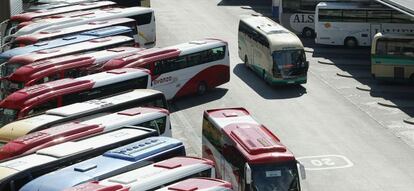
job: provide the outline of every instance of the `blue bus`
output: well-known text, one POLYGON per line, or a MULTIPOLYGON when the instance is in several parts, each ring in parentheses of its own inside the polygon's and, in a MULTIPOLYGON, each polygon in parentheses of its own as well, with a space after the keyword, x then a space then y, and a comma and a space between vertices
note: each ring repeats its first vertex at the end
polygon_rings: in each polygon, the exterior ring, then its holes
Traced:
MULTIPOLYGON (((109 150, 150 137, 159 136, 156 130, 141 127, 129 126, 92 136, 75 141, 66 142, 49 147, 41 149, 32 154, 25 155, 0 162, 0 191, 16 191, 25 184, 35 178, 56 170, 93 157, 98 156, 109 150)), ((25 140, 25 141, 29 141, 43 135, 40 132, 35 135, 25 140)))
POLYGON ((180 141, 172 138, 164 137, 151 137, 116 149, 108 151, 102 155, 61 169, 51 173, 46 174, 40 177, 35 179, 22 187, 19 191, 59 191, 83 183, 94 180, 98 180, 108 178, 118 174, 142 167, 162 160, 177 156, 185 156, 185 149, 183 143, 180 141))
POLYGON ((14 56, 28 54, 32 52, 42 50, 54 48, 68 45, 73 44, 104 37, 119 35, 134 37, 134 30, 126 26, 113 26, 84 32, 77 35, 69 36, 53 40, 40 42, 35 44, 23 47, 19 47, 15 48, 15 44, 11 47, 12 49, 4 52, 0 54, 0 64, 5 62, 14 56))

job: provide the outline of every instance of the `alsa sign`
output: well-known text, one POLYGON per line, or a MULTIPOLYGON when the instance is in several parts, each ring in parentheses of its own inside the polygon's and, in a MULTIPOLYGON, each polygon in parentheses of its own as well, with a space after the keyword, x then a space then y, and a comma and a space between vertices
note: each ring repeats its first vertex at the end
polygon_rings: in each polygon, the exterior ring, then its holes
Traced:
POLYGON ((296 31, 295 32, 301 33, 305 27, 307 27, 311 29, 314 29, 314 14, 294 14, 290 16, 290 24, 292 29, 296 31))

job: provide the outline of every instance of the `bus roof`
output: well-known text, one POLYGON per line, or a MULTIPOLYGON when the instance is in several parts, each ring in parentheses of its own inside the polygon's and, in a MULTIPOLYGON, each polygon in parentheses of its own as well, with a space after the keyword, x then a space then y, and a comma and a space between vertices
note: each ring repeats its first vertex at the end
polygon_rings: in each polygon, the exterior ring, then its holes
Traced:
POLYGON ((73 93, 78 92, 84 90, 95 88, 135 78, 140 76, 144 76, 149 75, 149 71, 145 69, 123 68, 94 74, 78 78, 73 79, 69 78, 53 81, 45 83, 24 88, 13 93, 8 96, 0 103, 0 107, 6 107, 22 109, 33 102, 42 102, 42 100, 46 100, 50 99, 59 95, 73 93))
POLYGON ((205 117, 209 118, 217 128, 221 128, 223 133, 224 133, 236 144, 238 149, 243 155, 249 163, 256 164, 256 163, 277 162, 291 161, 295 159, 293 155, 280 141, 275 135, 264 126, 256 122, 248 113, 244 108, 231 108, 225 109, 208 110, 204 112, 205 117))
POLYGON ((27 46, 15 48, 4 52, 0 54, 0 57, 3 58, 9 59, 15 56, 24 55, 37 51, 65 46, 78 43, 87 41, 99 38, 112 36, 125 34, 126 33, 132 33, 132 29, 128 27, 124 26, 113 26, 84 32, 78 35, 69 36, 58 39, 47 41, 42 42, 27 46))
POLYGON ((269 46, 272 51, 286 50, 293 49, 304 49, 303 45, 301 41, 297 36, 297 35, 270 19, 266 17, 260 16, 249 16, 247 17, 242 17, 240 20, 252 28, 257 32, 261 33, 262 35, 266 37, 269 42, 269 46))
POLYGON ((369 3, 365 2, 364 3, 352 2, 320 2, 317 6, 316 8, 319 9, 337 9, 354 10, 363 9, 363 10, 367 9, 374 10, 391 10, 390 8, 378 3, 376 4, 369 3))
MULTIPOLYGON (((155 190, 158 191, 209 191, 223 191, 227 190, 228 191, 232 190, 232 186, 231 183, 218 179, 207 178, 203 178, 199 177, 201 178, 192 178, 185 180, 179 182, 162 188, 155 190)), ((111 191, 113 190, 109 190, 107 191, 111 191)))
POLYGON ((118 47, 114 48, 85 54, 72 55, 45 60, 26 65, 19 68, 13 73, 7 79, 14 82, 26 83, 32 80, 39 79, 63 71, 71 69, 75 69, 93 67, 100 65, 109 60, 113 58, 129 55, 144 49, 132 47, 118 47))
POLYGON ((157 90, 147 89, 138 89, 132 91, 114 96, 109 98, 92 100, 84 102, 76 103, 69 105, 49 110, 48 110, 43 114, 19 120, 7 124, 0 129, 0 141, 5 142, 12 140, 29 133, 32 132, 49 127, 49 126, 57 124, 68 121, 68 120, 90 115, 95 114, 97 110, 102 110, 106 111, 105 108, 109 108, 115 105, 128 102, 135 99, 144 98, 149 96, 159 94, 163 94, 157 90))
POLYGON ((84 24, 74 26, 66 28, 51 30, 45 30, 38 32, 30 34, 19 36, 15 39, 16 44, 17 43, 28 44, 33 44, 39 41, 46 40, 50 38, 54 38, 66 35, 74 34, 79 33, 90 30, 112 26, 121 25, 125 23, 131 22, 135 22, 135 20, 128 18, 115 18, 117 19, 113 19, 102 21, 95 21, 84 24))
POLYGON ((67 188, 89 181, 110 177, 123 172, 146 165, 154 161, 154 162, 175 156, 179 156, 185 153, 177 153, 177 150, 184 151, 184 147, 182 142, 173 138, 163 137, 152 137, 105 152, 103 155, 60 169, 52 173, 46 174, 30 182, 23 187, 20 191, 29 191, 36 190, 41 187, 51 191, 54 190, 60 190, 67 188), (53 185, 49 183, 53 181, 53 185), (66 177, 72 177, 69 179, 66 177))
POLYGON ((86 2, 75 5, 59 8, 54 9, 38 10, 30 12, 27 12, 11 16, 10 20, 13 21, 23 22, 26 21, 30 21, 36 18, 48 16, 70 12, 82 10, 94 9, 103 7, 114 6, 116 5, 116 3, 111 1, 98 1, 94 2, 86 2))
POLYGON ((168 57, 174 57, 182 55, 189 54, 216 47, 221 46, 227 46, 227 42, 222 40, 218 39, 207 38, 202 40, 192 41, 175 45, 162 48, 151 48, 138 52, 134 54, 119 58, 114 59, 104 64, 104 70, 112 69, 117 68, 128 66, 133 66, 142 64, 148 61, 148 60, 152 61, 161 57, 163 58, 168 57))
POLYGON ((30 24, 26 23, 21 23, 22 25, 26 25, 11 36, 17 37, 18 36, 25 35, 39 31, 50 30, 54 30, 88 23, 93 21, 97 21, 117 18, 134 16, 139 13, 149 13, 154 11, 150 8, 140 7, 130 7, 128 8, 117 8, 103 9, 92 11, 82 11, 77 14, 75 14, 68 16, 61 16, 57 15, 53 18, 41 19, 31 22, 30 24))
POLYGON ((75 53, 84 52, 89 50, 98 48, 103 47, 114 44, 119 44, 124 43, 129 41, 133 41, 133 38, 125 36, 110 36, 112 37, 107 37, 95 39, 83 42, 73 44, 56 48, 41 50, 30 53, 29 54, 14 56, 11 58, 9 60, 6 64, 12 64, 16 63, 24 65, 44 59, 57 57, 75 53))

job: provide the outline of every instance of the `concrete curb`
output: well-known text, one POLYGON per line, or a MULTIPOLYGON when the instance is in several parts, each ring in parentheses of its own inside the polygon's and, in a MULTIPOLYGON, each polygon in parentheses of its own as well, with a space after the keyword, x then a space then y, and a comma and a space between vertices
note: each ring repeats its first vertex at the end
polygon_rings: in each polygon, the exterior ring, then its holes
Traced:
POLYGON ((339 72, 335 73, 337 74, 337 76, 348 78, 352 78, 365 79, 370 79, 370 76, 362 75, 352 75, 347 72, 341 71, 343 72, 339 72))
POLYGON ((409 102, 403 103, 398 104, 398 105, 388 100, 386 100, 377 102, 379 105, 386 107, 395 108, 414 108, 414 102, 409 102))
POLYGON ((304 47, 305 52, 310 53, 314 53, 314 50, 310 48, 305 47, 305 49, 304 47))
POLYGON ((407 118, 409 119, 404 119, 403 121, 408 124, 414 125, 414 118, 407 118))
POLYGON ((360 85, 356 86, 356 89, 363 91, 365 91, 370 92, 371 90, 371 88, 369 86, 365 85, 360 85))
POLYGON ((324 60, 318 60, 318 63, 328 65, 335 65, 332 61, 324 60))

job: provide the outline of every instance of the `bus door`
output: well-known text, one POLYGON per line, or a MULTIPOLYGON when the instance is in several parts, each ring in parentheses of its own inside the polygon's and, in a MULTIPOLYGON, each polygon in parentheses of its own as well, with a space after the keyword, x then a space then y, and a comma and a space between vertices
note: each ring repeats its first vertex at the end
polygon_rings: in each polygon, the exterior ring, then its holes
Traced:
POLYGON ((371 24, 370 27, 370 41, 371 43, 374 39, 374 37, 377 33, 381 32, 381 24, 371 24))

